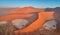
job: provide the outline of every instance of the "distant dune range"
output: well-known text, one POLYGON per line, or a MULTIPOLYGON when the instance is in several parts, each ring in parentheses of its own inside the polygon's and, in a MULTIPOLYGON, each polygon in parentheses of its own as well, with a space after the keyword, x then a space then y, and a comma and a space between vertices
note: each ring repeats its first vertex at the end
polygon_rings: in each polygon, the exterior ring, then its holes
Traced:
MULTIPOLYGON (((9 16, 9 20, 11 17, 11 19, 16 17, 21 18, 16 15, 23 14, 24 14, 28 16, 25 17, 28 17, 30 15, 27 15, 28 14, 34 12, 38 12, 41 11, 42 13, 43 9, 41 9, 30 7, 26 7, 24 8, 6 8, 0 9, 0 16, 2 17, 0 17, 2 20, 4 16, 5 19, 6 16, 7 20, 9 16), (26 14, 24 13, 28 13, 26 14), (13 15, 14 17, 12 17, 13 15), (16 16, 14 16, 14 15, 15 15, 16 16)), ((24 17, 23 15, 22 17, 24 17)))

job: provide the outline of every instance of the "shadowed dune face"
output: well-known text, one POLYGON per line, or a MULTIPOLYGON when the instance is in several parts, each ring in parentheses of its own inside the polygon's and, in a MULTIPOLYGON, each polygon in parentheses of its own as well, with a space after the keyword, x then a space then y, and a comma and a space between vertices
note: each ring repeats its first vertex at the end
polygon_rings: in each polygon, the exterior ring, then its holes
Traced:
POLYGON ((0 8, 0 16, 5 16, 12 13, 16 12, 19 8, 18 9, 16 8, 0 8))
POLYGON ((60 12, 56 12, 54 15, 54 16, 57 21, 57 31, 60 31, 60 12))
POLYGON ((60 31, 60 7, 56 7, 55 9, 54 7, 55 14, 54 12, 54 17, 57 21, 57 30, 60 31))

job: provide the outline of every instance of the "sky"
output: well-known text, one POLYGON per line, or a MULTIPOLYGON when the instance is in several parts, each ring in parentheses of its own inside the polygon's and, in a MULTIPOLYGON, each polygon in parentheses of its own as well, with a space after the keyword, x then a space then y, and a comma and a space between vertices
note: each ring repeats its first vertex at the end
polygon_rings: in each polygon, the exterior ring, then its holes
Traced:
POLYGON ((48 8, 60 7, 60 0, 0 0, 0 8, 9 7, 19 7, 17 8, 22 7, 29 7, 30 6, 38 8, 45 8, 50 7, 48 8))

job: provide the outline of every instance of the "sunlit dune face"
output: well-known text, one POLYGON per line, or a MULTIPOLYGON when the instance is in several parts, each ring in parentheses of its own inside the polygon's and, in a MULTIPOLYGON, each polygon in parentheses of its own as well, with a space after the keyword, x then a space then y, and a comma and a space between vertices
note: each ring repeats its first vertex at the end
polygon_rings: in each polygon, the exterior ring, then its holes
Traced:
POLYGON ((28 20, 24 19, 14 19, 16 20, 12 20, 12 23, 16 28, 21 29, 25 27, 29 22, 28 20))
POLYGON ((18 18, 28 18, 32 16, 33 16, 33 14, 29 14, 21 13, 23 14, 19 13, 14 13, 9 15, 1 17, 0 16, 0 20, 10 20, 18 18))
POLYGON ((38 8, 30 7, 26 7, 22 8, 18 10, 17 9, 17 13, 23 13, 35 12, 39 10, 38 8), (21 11, 22 12, 20 12, 20 11, 21 11))

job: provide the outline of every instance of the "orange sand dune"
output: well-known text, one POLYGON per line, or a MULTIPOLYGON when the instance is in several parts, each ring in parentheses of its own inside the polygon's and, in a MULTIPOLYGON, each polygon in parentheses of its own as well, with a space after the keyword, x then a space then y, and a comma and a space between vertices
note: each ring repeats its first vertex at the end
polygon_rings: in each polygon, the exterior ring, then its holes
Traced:
POLYGON ((29 26, 26 28, 22 30, 18 30, 18 31, 23 32, 31 32, 39 28, 43 25, 45 21, 53 16, 53 12, 41 12, 40 11, 39 16, 38 20, 37 20, 29 26))
POLYGON ((34 14, 23 14, 16 13, 12 14, 8 14, 10 15, 0 17, 0 21, 5 20, 12 20, 18 18, 27 18, 33 15, 34 14))
POLYGON ((35 12, 39 12, 40 10, 40 12, 44 10, 42 9, 31 7, 23 7, 25 8, 21 8, 16 11, 16 13, 28 13, 35 12))
POLYGON ((45 12, 42 10, 37 8, 27 7, 26 7, 24 8, 19 9, 15 12, 17 13, 13 13, 5 16, 0 17, 0 21, 4 20, 8 20, 9 21, 13 19, 20 18, 24 18, 34 15, 32 14, 20 14, 22 13, 26 13, 35 12, 39 12, 38 15, 39 13, 38 19, 30 25, 27 27, 21 30, 14 31, 17 33, 18 32, 22 32, 20 33, 25 32, 31 32, 38 29, 39 28, 43 25, 45 21, 52 18, 54 13, 55 12, 45 12))

